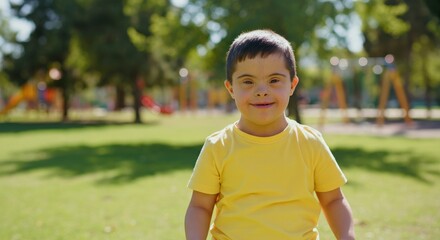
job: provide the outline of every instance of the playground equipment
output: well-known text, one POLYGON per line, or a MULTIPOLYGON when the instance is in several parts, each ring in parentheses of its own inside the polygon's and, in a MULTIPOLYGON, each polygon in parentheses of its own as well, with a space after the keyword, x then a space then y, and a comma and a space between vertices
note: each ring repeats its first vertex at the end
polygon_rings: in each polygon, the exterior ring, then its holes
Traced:
POLYGON ((197 108, 198 99, 197 92, 198 90, 197 81, 192 74, 190 74, 188 69, 182 67, 179 71, 180 80, 179 89, 179 106, 181 111, 192 110, 196 110, 197 108))
MULTIPOLYGON (((392 82, 397 98, 399 102, 400 106, 404 113, 404 119, 406 124, 409 125, 412 123, 412 119, 410 118, 409 111, 409 105, 402 85, 401 78, 398 72, 394 66, 390 66, 383 76, 382 81, 380 97, 380 100, 378 108, 378 114, 376 122, 378 126, 383 126, 385 121, 385 110, 390 90, 390 82, 392 82)), ((391 60, 390 64, 393 62, 391 60)))
POLYGON ((169 106, 161 106, 154 101, 151 97, 145 95, 141 97, 141 102, 143 106, 148 108, 155 112, 163 114, 171 114, 173 113, 173 109, 169 106))
POLYGON ((338 107, 341 109, 343 117, 343 122, 348 124, 349 120, 347 110, 346 98, 344 89, 342 79, 338 73, 337 73, 335 68, 333 67, 331 76, 330 81, 326 88, 322 91, 321 113, 319 122, 320 126, 323 126, 325 121, 326 114, 326 110, 328 107, 333 87, 335 89, 336 97, 337 97, 338 107))
POLYGON ((11 97, 5 107, 0 111, 0 115, 7 114, 10 110, 14 108, 21 102, 25 100, 26 101, 36 101, 37 98, 37 94, 36 87, 31 84, 32 83, 28 83, 24 85, 23 85, 19 91, 11 97))
POLYGON ((400 76, 394 64, 394 58, 392 55, 388 55, 383 58, 367 58, 363 57, 359 59, 354 60, 340 59, 336 57, 332 57, 330 60, 332 67, 332 74, 329 83, 323 91, 321 102, 321 111, 319 124, 323 127, 325 120, 325 113, 328 106, 332 90, 334 87, 338 104, 341 111, 343 122, 347 124, 350 120, 347 113, 346 95, 344 89, 341 73, 343 70, 347 69, 350 64, 354 66, 358 65, 366 70, 368 66, 372 66, 372 70, 376 76, 382 75, 380 88, 380 92, 376 123, 378 126, 382 126, 385 121, 385 112, 390 90, 390 83, 392 82, 400 107, 403 110, 405 123, 409 125, 412 121, 409 114, 409 105, 402 85, 400 76), (383 71, 383 66, 385 67, 385 71, 383 71))

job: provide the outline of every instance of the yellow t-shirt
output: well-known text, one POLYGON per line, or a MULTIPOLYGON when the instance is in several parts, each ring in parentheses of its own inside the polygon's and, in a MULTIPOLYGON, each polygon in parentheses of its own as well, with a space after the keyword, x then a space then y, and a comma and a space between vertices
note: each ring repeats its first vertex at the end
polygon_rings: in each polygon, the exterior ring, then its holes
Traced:
POLYGON ((284 131, 276 135, 268 137, 257 137, 240 131, 235 124, 231 124, 222 130, 211 135, 207 138, 198 158, 192 175, 188 185, 193 190, 208 194, 219 194, 216 204, 216 212, 211 230, 212 237, 217 240, 231 239, 235 240, 254 239, 318 239, 317 225, 320 213, 320 206, 313 192, 324 192, 333 190, 343 185, 346 179, 319 132, 309 127, 299 124, 291 119, 288 124, 284 131))

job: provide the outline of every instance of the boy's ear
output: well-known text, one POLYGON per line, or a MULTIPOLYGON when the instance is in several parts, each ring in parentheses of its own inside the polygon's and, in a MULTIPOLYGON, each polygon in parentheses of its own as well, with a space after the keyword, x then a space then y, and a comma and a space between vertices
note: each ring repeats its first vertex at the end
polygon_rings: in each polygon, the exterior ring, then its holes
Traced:
POLYGON ((224 85, 227 90, 232 98, 233 100, 234 98, 234 94, 232 86, 232 83, 230 81, 226 80, 224 81, 224 85))
POLYGON ((290 97, 294 92, 296 87, 299 82, 299 78, 296 76, 292 79, 290 89, 290 97))

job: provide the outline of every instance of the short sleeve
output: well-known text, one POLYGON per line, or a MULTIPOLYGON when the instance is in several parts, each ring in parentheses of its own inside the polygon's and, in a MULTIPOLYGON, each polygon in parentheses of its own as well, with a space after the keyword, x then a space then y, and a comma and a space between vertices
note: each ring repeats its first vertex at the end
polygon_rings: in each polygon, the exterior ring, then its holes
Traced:
POLYGON ((208 194, 215 194, 219 193, 220 189, 220 175, 215 162, 215 158, 213 146, 209 141, 205 141, 205 143, 201 151, 194 167, 193 172, 189 181, 188 186, 192 190, 208 194))
POLYGON ((346 183, 347 179, 338 165, 334 157, 329 148, 321 136, 319 136, 319 141, 316 142, 318 150, 315 161, 315 169, 314 173, 315 183, 315 192, 327 192, 335 189, 340 187, 346 183))

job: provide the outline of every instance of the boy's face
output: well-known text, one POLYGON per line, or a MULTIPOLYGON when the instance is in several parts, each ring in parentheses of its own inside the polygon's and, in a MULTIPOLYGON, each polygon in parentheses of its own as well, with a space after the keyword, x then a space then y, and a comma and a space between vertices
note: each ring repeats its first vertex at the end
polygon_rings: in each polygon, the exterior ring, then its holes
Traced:
POLYGON ((286 127, 286 120, 284 112, 289 102, 289 98, 293 93, 298 82, 296 75, 293 79, 290 79, 289 71, 286 66, 284 57, 280 54, 274 53, 263 58, 259 55, 252 59, 247 58, 236 64, 235 69, 232 75, 232 83, 226 80, 225 85, 232 97, 235 101, 238 109, 241 113, 241 117, 238 123, 238 127, 244 131, 254 135, 272 135, 282 130, 286 127))

